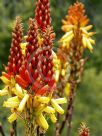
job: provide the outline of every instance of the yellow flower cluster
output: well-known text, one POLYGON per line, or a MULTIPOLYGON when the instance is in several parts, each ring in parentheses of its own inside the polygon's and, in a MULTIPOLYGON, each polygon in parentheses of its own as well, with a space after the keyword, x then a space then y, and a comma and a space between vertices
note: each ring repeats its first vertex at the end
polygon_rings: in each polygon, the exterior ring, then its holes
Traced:
POLYGON ((54 75, 56 82, 62 84, 60 82, 61 78, 60 80, 61 77, 64 78, 64 79, 66 83, 64 88, 64 92, 65 96, 68 96, 70 91, 70 84, 68 82, 68 78, 70 74, 68 73, 70 73, 70 69, 69 65, 67 61, 65 62, 61 61, 61 60, 55 52, 53 50, 53 56, 54 70, 54 75))
POLYGON ((72 41, 76 39, 80 40, 81 46, 84 48, 88 48, 92 53, 93 47, 91 46, 95 44, 95 39, 94 41, 91 37, 96 33, 94 32, 90 32, 90 30, 91 30, 93 26, 92 25, 88 25, 89 20, 88 19, 86 15, 85 16, 85 12, 84 5, 82 3, 78 2, 77 1, 74 5, 69 8, 68 12, 69 14, 67 15, 65 20, 62 20, 63 25, 62 28, 62 29, 65 33, 63 37, 61 38, 59 42, 62 44, 62 47, 67 47, 68 49, 72 41))
MULTIPOLYGON (((89 26, 81 27, 79 29, 79 33, 82 38, 82 44, 84 48, 88 48, 92 53, 93 48, 92 45, 95 45, 95 39, 94 41, 91 37, 96 33, 94 32, 87 32, 94 26, 91 25, 87 25, 89 26)), ((76 26, 72 25, 65 24, 62 26, 62 30, 66 32, 62 38, 61 38, 59 42, 61 43, 63 47, 65 47, 69 48, 70 44, 75 37, 76 36, 76 32, 78 28, 76 26)))
POLYGON ((5 83, 5 88, 1 90, 0 91, 0 96, 11 94, 13 94, 6 100, 8 101, 4 101, 3 106, 11 109, 12 114, 8 117, 8 121, 11 123, 16 120, 18 119, 16 118, 23 117, 21 118, 26 119, 27 110, 29 109, 31 113, 30 112, 30 116, 32 115, 34 116, 34 120, 33 120, 36 125, 39 126, 46 131, 47 130, 49 126, 47 120, 45 119, 45 115, 49 117, 54 124, 57 120, 55 113, 58 112, 60 114, 64 114, 64 110, 60 107, 60 104, 63 104, 67 102, 67 100, 65 98, 53 99, 51 95, 46 97, 47 96, 35 96, 27 93, 27 90, 22 89, 17 83, 12 82, 12 81, 7 79, 5 76, 1 76, 1 80, 5 83), (24 114, 24 116, 21 115, 24 114))

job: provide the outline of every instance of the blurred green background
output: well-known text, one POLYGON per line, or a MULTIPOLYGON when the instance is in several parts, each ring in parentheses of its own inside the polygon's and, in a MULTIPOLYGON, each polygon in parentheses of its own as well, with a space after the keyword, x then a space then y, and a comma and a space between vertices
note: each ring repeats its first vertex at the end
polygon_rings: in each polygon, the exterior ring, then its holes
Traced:
MULTIPOLYGON (((90 129, 91 133, 92 136, 102 136, 102 103, 102 69, 102 37, 102 0, 79 0, 85 4, 87 14, 90 19, 90 21, 94 26, 93 30, 97 31, 97 35, 95 36, 96 42, 96 46, 95 46, 93 54, 90 54, 87 50, 85 54, 89 56, 90 58, 86 65, 86 69, 84 73, 83 81, 78 88, 76 94, 75 105, 74 103, 75 110, 74 108, 73 125, 72 136, 77 136, 77 131, 81 122, 85 121, 88 125, 90 129)), ((20 15, 22 18, 24 25, 24 31, 25 35, 28 28, 28 24, 27 26, 28 20, 29 18, 34 16, 34 6, 35 0, 0 0, 0 74, 1 76, 1 72, 4 68, 3 69, 3 64, 7 65, 9 51, 11 42, 11 39, 12 25, 16 15, 20 15)), ((61 28, 61 19, 63 19, 67 13, 67 10, 70 4, 71 4, 76 0, 50 0, 51 2, 51 8, 52 24, 56 33, 55 48, 57 45, 57 41, 62 35, 63 34, 60 28, 61 28)), ((10 126, 6 119, 9 114, 9 110, 2 108, 3 99, 6 99, 4 98, 0 98, 0 121, 3 125, 7 136, 9 135, 9 132, 10 126)), ((23 123, 18 123, 18 136, 22 135, 24 131, 22 128, 23 128, 23 123)), ((51 122, 51 126, 47 134, 47 136, 54 136, 52 129, 54 127, 52 123, 51 122)), ((2 85, 0 81, 0 88, 2 88, 2 85)), ((65 135, 66 131, 64 131, 63 136, 65 135)), ((22 121, 20 120, 20 122, 24 122, 22 121)))

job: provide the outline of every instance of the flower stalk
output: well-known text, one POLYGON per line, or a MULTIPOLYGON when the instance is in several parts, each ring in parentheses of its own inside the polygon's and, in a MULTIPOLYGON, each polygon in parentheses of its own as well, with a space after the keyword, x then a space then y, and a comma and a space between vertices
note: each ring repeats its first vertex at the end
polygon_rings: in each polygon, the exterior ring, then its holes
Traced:
POLYGON ((65 33, 59 41, 60 46, 59 47, 57 52, 57 56, 56 61, 60 60, 60 66, 55 68, 58 70, 57 77, 58 85, 57 87, 59 91, 57 92, 57 96, 60 97, 64 95, 68 98, 68 105, 66 111, 65 119, 63 121, 59 130, 59 134, 61 134, 64 128, 66 123, 69 125, 67 125, 68 129, 67 136, 71 136, 71 131, 72 125, 71 127, 72 117, 73 113, 74 105, 75 94, 77 86, 81 81, 84 70, 85 62, 86 64, 87 57, 85 58, 83 57, 84 51, 85 53, 86 48, 90 50, 90 52, 93 52, 93 46, 91 46, 95 44, 95 42, 91 37, 96 33, 94 32, 87 32, 93 27, 92 25, 88 25, 89 21, 89 20, 85 14, 85 11, 83 3, 77 2, 73 5, 69 7, 68 14, 65 20, 61 20, 63 24, 62 29, 65 33))
POLYGON ((2 136, 6 136, 5 135, 2 124, 0 122, 0 132, 2 136))
POLYGON ((52 49, 55 36, 55 34, 51 25, 50 9, 49 4, 49 0, 38 0, 37 5, 35 12, 35 17, 34 19, 30 18, 29 21, 29 27, 28 32, 26 36, 23 36, 22 27, 22 25, 19 17, 17 17, 15 26, 13 32, 13 38, 11 47, 10 52, 9 60, 8 64, 6 68, 6 72, 2 73, 1 79, 5 85, 5 88, 2 90, 0 90, 0 96, 8 95, 8 100, 4 101, 3 106, 10 109, 12 114, 8 117, 8 121, 11 123, 15 122, 18 118, 20 118, 24 120, 26 129, 25 136, 36 136, 45 134, 49 127, 48 120, 49 119, 54 123, 56 123, 57 119, 56 117, 56 113, 63 114, 64 114, 64 111, 61 106, 62 104, 66 103, 66 99, 64 98, 59 98, 55 99, 53 96, 53 93, 56 89, 56 81, 54 75, 55 74, 53 68, 54 64, 53 63, 53 51, 52 49))

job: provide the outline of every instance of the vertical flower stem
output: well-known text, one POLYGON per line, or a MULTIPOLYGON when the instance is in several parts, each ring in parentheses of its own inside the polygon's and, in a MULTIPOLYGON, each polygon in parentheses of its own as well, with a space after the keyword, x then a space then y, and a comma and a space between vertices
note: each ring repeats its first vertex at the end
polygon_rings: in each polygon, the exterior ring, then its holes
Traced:
POLYGON ((14 131, 11 127, 10 132, 10 136, 14 136, 14 131))
POLYGON ((0 123, 0 132, 2 136, 6 136, 5 135, 2 125, 0 123))
POLYGON ((44 133, 40 133, 39 128, 38 126, 37 131, 37 136, 45 136, 45 134, 44 133))
POLYGON ((36 129, 35 128, 34 124, 30 123, 27 125, 26 126, 26 131, 25 136, 39 136, 36 129))
POLYGON ((59 129, 59 125, 60 127, 59 120, 60 116, 57 112, 57 121, 55 125, 55 136, 60 136, 59 129))
POLYGON ((14 121, 12 125, 12 127, 14 131, 14 136, 17 136, 17 121, 14 121))
POLYGON ((73 113, 73 109, 74 105, 73 107, 74 102, 75 90, 76 85, 75 81, 72 81, 71 86, 69 100, 69 102, 67 110, 67 117, 68 127, 67 136, 71 136, 71 125, 73 113))
POLYGON ((74 81, 71 83, 70 96, 68 97, 69 103, 67 107, 65 118, 61 125, 61 127, 59 131, 60 135, 61 134, 65 126, 66 122, 68 122, 68 129, 67 136, 70 136, 71 130, 71 124, 73 112, 73 107, 74 99, 75 89, 76 83, 74 81))

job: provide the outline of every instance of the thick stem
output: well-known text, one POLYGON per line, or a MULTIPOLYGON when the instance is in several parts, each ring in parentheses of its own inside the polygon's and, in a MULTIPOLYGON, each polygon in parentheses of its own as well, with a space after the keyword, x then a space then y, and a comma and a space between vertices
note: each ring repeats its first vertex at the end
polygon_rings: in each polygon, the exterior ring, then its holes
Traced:
POLYGON ((37 131, 37 127, 35 123, 34 118, 32 111, 32 106, 31 109, 29 108, 26 109, 25 118, 26 119, 25 126, 25 136, 38 136, 37 131))
POLYGON ((40 136, 37 134, 37 130, 34 124, 30 122, 30 123, 27 124, 25 130, 26 128, 25 132, 25 136, 40 136))
POLYGON ((59 131, 60 135, 61 134, 65 126, 66 122, 68 122, 68 127, 67 136, 70 136, 71 134, 71 124, 73 112, 73 109, 74 97, 75 85, 77 84, 74 82, 71 83, 70 96, 67 98, 69 99, 69 103, 67 109, 65 117, 65 120, 62 122, 61 127, 59 131))

